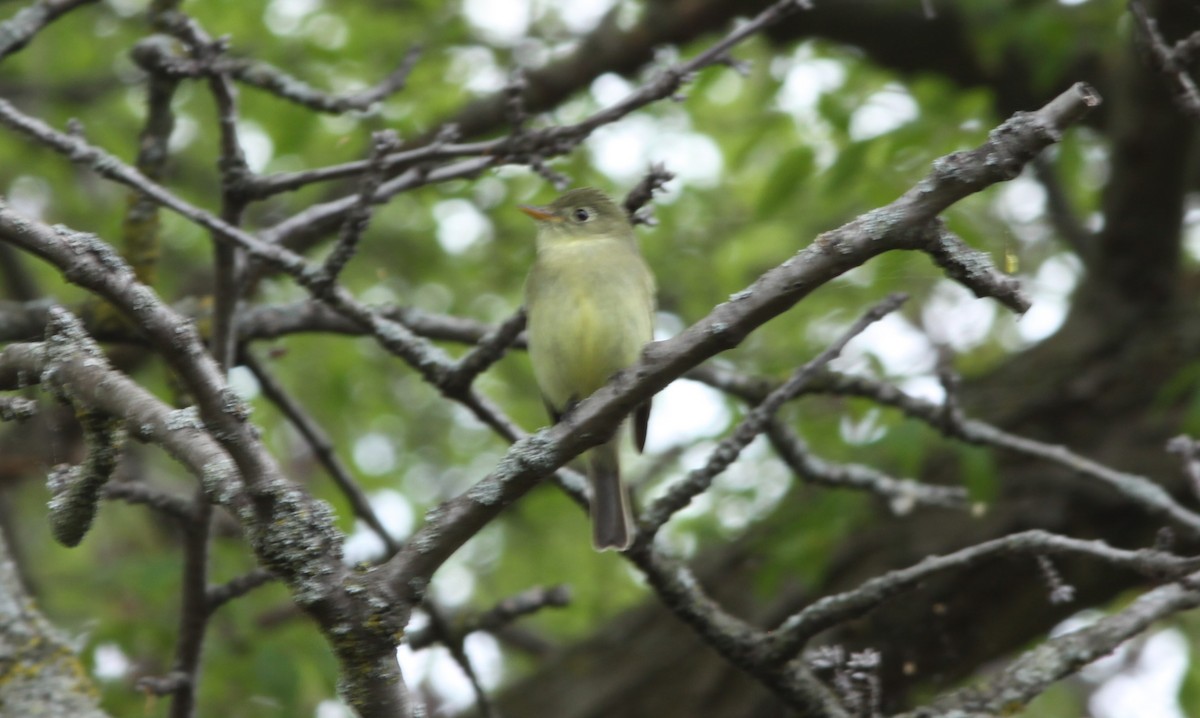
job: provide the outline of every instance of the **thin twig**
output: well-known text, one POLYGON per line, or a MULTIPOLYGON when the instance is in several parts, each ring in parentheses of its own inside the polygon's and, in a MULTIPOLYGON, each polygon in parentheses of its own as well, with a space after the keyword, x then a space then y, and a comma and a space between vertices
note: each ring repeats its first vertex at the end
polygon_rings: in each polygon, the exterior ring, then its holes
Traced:
MULTIPOLYGON (((87 163, 100 175, 134 188, 211 232, 219 240, 233 243, 257 259, 264 261, 294 277, 300 284, 314 291, 320 290, 322 300, 375 336, 384 348, 402 358, 436 386, 442 373, 451 363, 445 353, 427 341, 356 300, 345 290, 336 285, 329 287, 319 284, 320 272, 302 257, 276 245, 268 243, 227 221, 186 202, 110 154, 73 135, 58 132, 38 120, 23 114, 8 102, 0 98, 0 122, 28 133, 70 157, 73 161, 87 163)), ((197 380, 202 355, 183 352, 184 345, 175 338, 164 353, 167 358, 185 361, 189 366, 184 378, 190 382, 197 380)), ((111 293, 128 297, 121 304, 125 310, 158 308, 157 301, 152 307, 128 298, 135 286, 116 285, 111 276, 95 278, 111 293)), ((245 426, 237 430, 221 434, 225 440, 247 435, 245 426)), ((223 399, 210 404, 202 400, 202 407, 223 410, 226 405, 223 399)), ((222 386, 224 382, 207 377, 208 387, 222 386)), ((238 454, 239 458, 248 459, 247 455, 238 454)))
POLYGON ((183 677, 177 684, 173 696, 170 713, 172 718, 190 718, 194 716, 201 656, 210 614, 208 605, 207 584, 212 508, 202 487, 195 492, 193 503, 194 522, 183 525, 183 574, 180 592, 181 599, 175 658, 172 673, 183 677))
POLYGON ((712 480, 734 462, 743 449, 768 427, 769 421, 783 404, 796 397, 820 370, 839 355, 849 341, 863 332, 871 325, 898 308, 908 298, 901 294, 893 294, 873 306, 836 340, 816 357, 797 370, 788 380, 770 394, 746 416, 730 436, 720 442, 703 467, 689 473, 687 477, 671 486, 665 495, 648 507, 641 518, 635 542, 647 543, 670 518, 711 485, 712 480))
POLYGON ((1186 60, 1180 59, 1191 57, 1193 43, 1200 43, 1200 39, 1196 40, 1187 39, 1182 43, 1183 52, 1177 56, 1175 49, 1169 46, 1160 32, 1157 21, 1150 16, 1142 0, 1130 0, 1129 6, 1142 36, 1158 69, 1170 79, 1176 92, 1178 105, 1185 113, 1200 121, 1200 92, 1195 81, 1188 72, 1186 60))
POLYGON ((1050 639, 1027 651, 1000 669, 990 673, 985 683, 956 690, 933 701, 930 705, 893 718, 932 718, 936 717, 1009 715, 1022 710, 1027 703, 1043 693, 1049 686, 1103 656, 1109 654, 1127 640, 1144 632, 1157 621, 1200 606, 1200 573, 1194 573, 1179 582, 1157 588, 1136 598, 1128 606, 1085 627, 1050 639))
POLYGON ((1168 443, 1166 448, 1168 452, 1179 455, 1185 474, 1188 478, 1194 497, 1200 500, 1200 444, 1190 437, 1185 435, 1181 435, 1171 439, 1168 443))
POLYGON ((657 224, 650 209, 646 207, 656 193, 663 190, 666 183, 676 176, 661 163, 653 163, 642 179, 626 196, 622 206, 633 225, 644 224, 650 226, 657 224))
POLYGON ((655 591, 663 605, 691 627, 729 662, 752 675, 800 715, 811 715, 829 718, 851 718, 831 691, 821 683, 807 666, 773 666, 764 662, 765 655, 762 649, 769 639, 768 634, 725 611, 705 592, 694 573, 684 563, 649 544, 635 543, 623 556, 635 564, 655 591))
POLYGON ((308 444, 314 455, 349 502, 353 513, 376 533, 385 546, 387 557, 393 554, 399 549, 399 543, 386 529, 371 505, 368 498, 349 470, 336 455, 333 443, 320 425, 291 395, 253 353, 245 350, 242 355, 243 364, 256 376, 265 397, 279 408, 287 421, 293 425, 308 444))
MULTIPOLYGON (((1075 453, 1067 448, 1012 434, 988 423, 946 412, 945 406, 910 396, 895 386, 864 377, 826 371, 816 378, 809 390, 814 392, 863 397, 881 404, 894 407, 910 417, 924 422, 948 436, 974 444, 1004 449, 1022 455, 1047 461, 1067 469, 1072 473, 1103 484, 1153 515, 1170 519, 1193 535, 1200 536, 1200 515, 1181 505, 1160 485, 1145 477, 1119 471, 1075 453)), ((688 376, 751 401, 759 400, 772 386, 769 382, 710 367, 702 367, 691 372, 688 376)))
POLYGON ((1044 156, 1040 155, 1033 161, 1035 176, 1046 193, 1048 214, 1051 222, 1060 237, 1080 258, 1086 264, 1091 264, 1095 254, 1095 239, 1083 224, 1072 206, 1066 190, 1052 162, 1044 156))
POLYGON ((96 2, 96 0, 39 0, 33 4, 19 11, 11 18, 0 25, 0 59, 20 50, 40 31, 56 19, 76 8, 96 2))
MULTIPOLYGON (((477 143, 473 158, 431 170, 425 167, 410 168, 379 186, 375 201, 382 202, 399 193, 427 184, 476 175, 488 168, 505 164, 529 164, 532 158, 541 161, 568 153, 577 147, 598 128, 612 123, 654 102, 670 97, 699 71, 710 66, 723 64, 731 49, 808 4, 805 0, 781 0, 769 6, 750 21, 738 25, 726 36, 687 61, 665 68, 621 101, 597 112, 575 124, 525 130, 489 142, 477 143)), ((263 237, 273 242, 289 242, 301 237, 320 233, 340 221, 353 204, 354 197, 343 198, 312 206, 263 232, 263 237)), ((436 138, 432 144, 437 145, 442 141, 436 138)))
MULTIPOLYGON (((248 306, 239 323, 240 341, 276 338, 296 333, 330 333, 360 336, 365 334, 364 327, 317 300, 303 300, 287 304, 248 306)), ((415 333, 428 339, 472 344, 476 344, 484 337, 496 331, 498 325, 492 325, 468 318, 429 312, 415 307, 399 306, 380 306, 375 309, 384 318, 403 325, 415 333)), ((513 346, 524 347, 523 337, 519 336, 513 346)))
POLYGON ((445 376, 443 385, 448 394, 467 388, 475 378, 493 364, 503 357, 508 348, 512 345, 525 327, 526 321, 526 313, 523 307, 480 338, 476 346, 466 353, 445 376))
POLYGON ((858 587, 849 591, 824 597, 786 619, 770 634, 767 662, 784 662, 796 655, 810 638, 831 627, 861 616, 899 594, 912 589, 933 575, 951 570, 960 570, 1003 555, 1036 555, 1055 554, 1089 556, 1103 561, 1109 565, 1134 571, 1156 579, 1177 578, 1196 570, 1200 563, 1200 557, 1182 557, 1151 550, 1132 551, 1113 548, 1100 541, 1088 541, 1032 530, 988 541, 942 556, 931 556, 910 567, 889 572, 866 581, 858 587))
POLYGON ((127 481, 114 481, 105 485, 101 493, 106 499, 123 501, 127 503, 145 505, 184 524, 195 522, 195 512, 191 501, 181 496, 167 492, 141 482, 127 481))
POLYGON ((871 466, 860 464, 835 464, 811 454, 805 442, 793 431, 776 418, 772 418, 766 429, 766 435, 782 460, 799 476, 805 480, 818 485, 867 491, 883 498, 894 513, 903 516, 919 505, 962 510, 970 508, 967 492, 961 487, 924 484, 912 479, 897 479, 871 466))
POLYGON ((206 602, 207 610, 210 615, 227 603, 243 595, 276 579, 275 575, 266 569, 256 568, 223 584, 208 587, 206 594, 206 602))
MULTIPOLYGON (((207 83, 216 107, 220 142, 219 166, 221 181, 221 220, 231 226, 239 225, 246 203, 241 190, 252 176, 238 136, 238 112, 236 88, 228 75, 219 72, 209 75, 207 83)), ((235 359, 238 313, 241 296, 241 253, 236 245, 221 241, 213 241, 214 263, 213 309, 211 343, 213 355, 226 372, 235 359)), ((195 20, 176 10, 161 13, 156 23, 181 39, 197 61, 210 67, 227 50, 225 41, 212 39, 195 20)))
MULTIPOLYGON (((227 48, 218 56, 207 58, 186 58, 177 56, 167 44, 156 42, 154 38, 148 38, 135 45, 134 54, 140 65, 176 79, 190 79, 206 77, 225 76, 315 111, 336 114, 352 111, 365 112, 378 102, 403 89, 421 54, 420 46, 409 50, 390 74, 374 86, 359 91, 337 95, 320 91, 267 62, 231 56, 227 48)), ((158 24, 169 32, 178 27, 179 15, 158 24)))
POLYGON ((470 659, 466 654, 464 645, 465 633, 455 633, 440 610, 427 598, 422 605, 429 618, 430 626, 438 641, 444 645, 452 658, 466 677, 471 685, 475 697, 475 701, 483 718, 498 718, 499 714, 482 685, 470 659))
MULTIPOLYGON (((347 214, 337 241, 322 267, 316 280, 318 287, 331 285, 356 251, 357 246, 371 219, 373 197, 384 177, 383 159, 399 142, 398 136, 392 129, 373 133, 368 168, 361 178, 357 202, 347 214)), ((318 288, 315 293, 319 296, 323 292, 318 288)))
MULTIPOLYGON (((564 585, 547 587, 535 587, 518 594, 502 600, 489 610, 461 621, 458 631, 459 635, 465 636, 478 631, 495 632, 520 618, 550 607, 564 607, 570 604, 570 592, 564 585)), ((436 632, 430 628, 410 632, 405 635, 405 643, 416 651, 434 644, 439 638, 436 632)))

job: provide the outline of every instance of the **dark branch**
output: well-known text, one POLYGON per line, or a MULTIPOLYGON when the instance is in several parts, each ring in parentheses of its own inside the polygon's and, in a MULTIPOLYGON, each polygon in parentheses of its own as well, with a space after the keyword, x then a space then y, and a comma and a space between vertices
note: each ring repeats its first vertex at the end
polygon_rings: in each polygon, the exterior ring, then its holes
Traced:
POLYGON ((96 0, 40 0, 23 9, 11 18, 0 25, 0 59, 20 50, 40 31, 46 26, 63 15, 79 7, 96 2, 96 0))

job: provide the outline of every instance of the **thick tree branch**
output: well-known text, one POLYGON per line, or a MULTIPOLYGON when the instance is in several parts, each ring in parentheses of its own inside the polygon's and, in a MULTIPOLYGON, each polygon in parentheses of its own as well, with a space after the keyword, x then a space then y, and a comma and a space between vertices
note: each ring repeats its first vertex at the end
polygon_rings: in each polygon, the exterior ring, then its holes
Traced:
MULTIPOLYGON (((120 417, 129 436, 136 440, 161 446, 192 475, 202 479, 210 466, 229 462, 228 455, 206 432, 194 408, 174 410, 128 378, 92 357, 79 353, 50 353, 46 344, 11 344, 0 351, 0 389, 13 390, 43 382, 47 391, 67 391, 80 404, 112 417, 120 417)), ((243 507, 244 497, 235 491, 228 494, 228 506, 235 511, 243 507)))
POLYGON ((402 714, 408 710, 408 695, 396 685, 402 685, 394 654, 394 639, 407 619, 405 606, 393 607, 389 600, 370 601, 354 586, 349 569, 341 563, 341 535, 333 525, 329 507, 289 484, 258 439, 256 430, 247 422, 248 408, 229 388, 214 361, 207 355, 193 326, 163 304, 151 290, 135 280, 129 267, 96 237, 30 221, 0 203, 0 238, 29 250, 55 264, 66 277, 105 298, 142 327, 150 341, 187 383, 201 408, 195 420, 229 455, 200 465, 201 484, 211 502, 233 507, 261 563, 289 584, 295 603, 306 610, 329 635, 341 662, 346 700, 366 717, 402 714), (356 628, 348 634, 343 630, 346 624, 356 628))
POLYGON ((35 602, 25 591, 20 574, 4 539, 0 533, 0 686, 0 702, 7 716, 71 716, 75 718, 107 718, 108 714, 99 708, 97 687, 90 680, 70 640, 50 624, 35 606, 35 602))

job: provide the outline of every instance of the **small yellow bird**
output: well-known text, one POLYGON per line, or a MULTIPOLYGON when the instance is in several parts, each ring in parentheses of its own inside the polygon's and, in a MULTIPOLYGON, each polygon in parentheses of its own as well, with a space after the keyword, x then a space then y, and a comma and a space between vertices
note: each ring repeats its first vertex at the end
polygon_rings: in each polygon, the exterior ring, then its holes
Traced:
MULTIPOLYGON (((550 416, 556 421, 574 405, 599 389, 616 373, 636 362, 644 346, 652 339, 656 284, 638 249, 632 226, 622 209, 598 189, 582 188, 569 191, 547 206, 523 206, 519 208, 537 221, 537 257, 525 283, 529 352, 537 381, 550 416)), ((620 479, 618 443, 620 429, 609 440, 587 452, 588 473, 593 493, 591 513, 594 548, 625 550, 633 539, 628 494, 620 479)), ((639 451, 644 447, 650 408, 648 401, 634 411, 634 442, 639 451)))

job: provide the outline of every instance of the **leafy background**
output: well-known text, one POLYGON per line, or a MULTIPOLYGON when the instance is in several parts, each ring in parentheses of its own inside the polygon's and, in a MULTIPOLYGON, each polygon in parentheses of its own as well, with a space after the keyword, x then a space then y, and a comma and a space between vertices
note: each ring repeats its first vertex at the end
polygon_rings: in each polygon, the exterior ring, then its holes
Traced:
MULTIPOLYGON (((686 88, 680 102, 662 102, 596 134, 583 149, 551 165, 573 181, 623 194, 655 160, 680 174, 656 205, 657 226, 640 230, 642 247, 661 284, 659 330, 667 335, 694 321, 821 232, 891 200, 922 176, 931 158, 977 145, 1000 119, 988 90, 963 88, 938 75, 895 75, 852 48, 818 40, 781 47, 762 37, 736 51, 749 70, 708 69, 686 88)), ((233 53, 271 62, 320 88, 343 92, 369 85, 389 72, 412 45, 425 46, 408 88, 369 113, 320 116, 250 88, 241 90, 242 136, 253 170, 284 172, 365 157, 371 131, 391 127, 407 138, 427 132, 469 100, 499 90, 514 67, 553 62, 586 32, 611 2, 360 2, 207 0, 184 5, 212 34, 230 36, 233 53)), ((872 300, 899 289, 915 296, 904 312, 857 341, 841 364, 936 398, 933 342, 949 343, 965 376, 984 372, 1056 328, 1080 269, 1049 226, 1042 187, 1027 176, 956 206, 947 216, 952 230, 1027 280, 1036 308, 1020 320, 943 279, 923 256, 888 254, 825 287, 719 360, 747 372, 780 378, 819 351, 872 300)), ((411 530, 425 510, 482 477, 504 452, 505 444, 367 339, 294 334, 253 347, 321 423, 398 535, 411 530)), ((145 509, 108 502, 83 547, 69 551, 50 541, 44 519, 47 490, 33 470, 3 491, 4 511, 40 604, 58 623, 75 633, 89 667, 101 674, 105 706, 115 715, 165 715, 166 708, 135 689, 136 678, 168 671, 175 630, 180 561, 174 528, 145 509)), ((554 196, 545 180, 524 168, 508 168, 407 193, 380 210, 342 280, 361 298, 496 322, 520 304, 522 278, 532 259, 532 227, 514 207, 554 196)), ((568 583, 574 602, 524 620, 521 628, 557 644, 588 636, 607 618, 644 599, 648 591, 620 559, 591 552, 582 512, 549 485, 528 496, 464 548, 435 578, 434 596, 453 611, 481 610, 530 585, 568 583)), ((147 32, 144 1, 108 0, 57 23, 0 69, 0 94, 59 128, 78 117, 89 140, 132 162, 144 113, 144 79, 127 52, 147 32)), ((819 578, 832 548, 849 534, 871 529, 870 498, 802 485, 763 451, 752 451, 668 532, 681 551, 692 554, 736 536, 759 536, 759 580, 748 589, 768 596, 783 581, 819 578)), ((334 665, 320 637, 278 586, 267 586, 219 611, 207 646, 199 712, 223 716, 334 715, 334 665)), ((989 451, 949 446, 935 434, 857 400, 812 398, 787 409, 787 418, 823 457, 879 465, 899 475, 920 476, 931 454, 953 451, 974 498, 984 502, 996 492, 989 451)), ((981 59, 999 65, 1014 48, 1032 48, 1038 58, 1032 83, 1051 83, 1080 42, 1112 53, 1130 32, 1118 1, 1019 3, 979 0, 959 7, 981 59)), ((6 131, 0 135, 0 187, 16 209, 115 239, 123 219, 124 191, 6 131)), ((684 382, 659 399, 648 457, 628 460, 644 497, 698 462, 745 409, 710 390, 684 382)), ((214 110, 206 93, 185 83, 174 102, 177 120, 166 183, 184 198, 211 209, 218 202, 214 110)), ((254 419, 292 476, 334 505, 355 557, 365 561, 378 548, 247 371, 236 371, 236 385, 255 403, 254 419)), ((204 303, 211 242, 200 230, 167 214, 157 290, 169 300, 204 303)), ((1062 184, 1084 218, 1095 213, 1107 166, 1102 139, 1085 127, 1055 149, 1062 184)), ((531 431, 545 422, 525 355, 515 351, 482 378, 481 388, 531 431)), ((538 661, 483 635, 467 642, 489 685, 538 670, 538 661)), ((639 79, 604 75, 538 122, 570 121, 621 98, 639 79)), ((463 681, 443 651, 405 657, 410 675, 425 675, 428 692, 461 706, 463 681)), ((192 484, 157 451, 135 446, 124 470, 186 495, 192 484)), ((1081 715, 1098 678, 1056 686, 1029 711, 1030 716, 1081 715)), ((249 226, 266 226, 327 195, 319 185, 255 206, 249 226)), ((214 582, 251 569, 242 542, 230 528, 215 542, 214 582)), ((84 297, 39 262, 22 256, 20 267, 44 294, 73 305, 84 297)), ((126 348, 138 379, 168 401, 181 401, 161 365, 126 348)), ((1179 715, 1200 714, 1200 670, 1193 659, 1179 690, 1179 715)), ((1200 635, 1193 615, 1174 622, 1166 634, 1180 656, 1200 635)), ((289 280, 270 278, 256 299, 276 304, 305 297, 289 280)), ((639 2, 620 3, 631 19, 648 10, 639 2)), ((1129 674, 1132 661, 1096 674, 1129 674)), ((707 44, 703 40, 679 50, 684 57, 707 44)), ((23 4, 2 2, 9 15, 23 4)))

